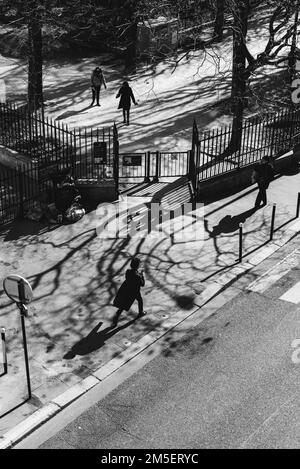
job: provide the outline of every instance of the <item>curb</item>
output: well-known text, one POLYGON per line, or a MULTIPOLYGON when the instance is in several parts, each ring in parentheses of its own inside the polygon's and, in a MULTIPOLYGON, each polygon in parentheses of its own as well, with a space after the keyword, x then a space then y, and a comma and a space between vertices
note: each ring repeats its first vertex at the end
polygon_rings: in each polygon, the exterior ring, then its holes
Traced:
POLYGON ((6 433, 2 438, 2 442, 0 439, 0 449, 8 449, 28 435, 34 429, 36 429, 55 415, 61 410, 55 403, 50 403, 39 409, 14 428, 6 433))
MULTIPOLYGON (((238 281, 242 275, 248 273, 294 238, 300 233, 300 219, 288 226, 280 238, 259 249, 257 253, 244 260, 244 263, 235 265, 225 273, 220 275, 216 280, 208 282, 207 286, 202 293, 196 296, 194 300, 194 306, 190 311, 180 310, 170 317, 158 328, 145 335, 137 342, 132 344, 123 352, 118 356, 94 372, 89 376, 60 395, 28 417, 22 422, 2 436, 0 434, 0 449, 9 449, 18 443, 57 414, 81 397, 94 387, 98 385, 131 360, 160 339, 173 329, 199 312, 206 304, 222 293, 227 289, 231 289, 226 298, 226 302, 229 301, 240 293, 244 287, 235 286, 234 283, 238 281)), ((213 313, 210 311, 200 315, 196 322, 201 322, 213 313)))

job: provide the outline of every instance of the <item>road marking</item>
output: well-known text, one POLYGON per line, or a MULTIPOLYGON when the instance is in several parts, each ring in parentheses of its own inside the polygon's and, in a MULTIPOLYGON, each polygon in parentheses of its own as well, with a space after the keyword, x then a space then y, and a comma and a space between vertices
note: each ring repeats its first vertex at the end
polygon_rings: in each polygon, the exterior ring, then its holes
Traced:
POLYGON ((279 298, 281 300, 296 304, 300 303, 300 282, 299 282, 295 285, 283 295, 279 298))
POLYGON ((252 282, 247 289, 248 290, 258 293, 263 293, 281 278, 288 274, 292 268, 297 267, 300 261, 300 250, 296 249, 283 260, 281 261, 259 278, 252 282))

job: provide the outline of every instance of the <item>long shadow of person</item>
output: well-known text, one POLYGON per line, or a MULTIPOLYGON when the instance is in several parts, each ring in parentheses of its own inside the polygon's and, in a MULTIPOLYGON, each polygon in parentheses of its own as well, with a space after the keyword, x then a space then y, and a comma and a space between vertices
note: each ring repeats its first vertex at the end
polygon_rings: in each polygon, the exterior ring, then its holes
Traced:
POLYGON ((76 355, 84 356, 89 354, 95 351, 100 349, 106 342, 109 339, 115 335, 119 332, 129 327, 134 324, 138 320, 136 318, 121 326, 117 328, 109 327, 103 330, 98 332, 99 328, 103 325, 102 321, 84 338, 74 345, 72 347, 70 351, 65 354, 63 358, 67 360, 70 360, 76 357, 76 355))
POLYGON ((211 238, 215 238, 222 233, 232 233, 238 230, 240 223, 244 223, 248 218, 256 212, 256 207, 246 211, 240 214, 235 216, 227 215, 222 219, 220 221, 218 225, 214 226, 212 230, 208 230, 208 221, 206 220, 204 221, 206 230, 211 238))
POLYGON ((79 114, 84 112, 85 111, 90 109, 90 106, 87 106, 83 108, 78 110, 71 110, 67 111, 60 115, 55 118, 55 121, 60 121, 60 120, 68 118, 79 114))

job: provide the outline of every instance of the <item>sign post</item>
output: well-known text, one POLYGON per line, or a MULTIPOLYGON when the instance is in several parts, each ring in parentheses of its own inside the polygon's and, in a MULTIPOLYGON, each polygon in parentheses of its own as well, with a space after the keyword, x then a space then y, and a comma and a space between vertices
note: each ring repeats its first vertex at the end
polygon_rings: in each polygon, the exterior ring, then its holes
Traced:
POLYGON ((4 374, 7 374, 8 369, 7 360, 6 344, 5 333, 5 329, 3 326, 1 329, 1 336, 2 348, 3 364, 4 374))
POLYGON ((27 345, 26 331, 25 324, 25 317, 28 317, 28 309, 26 305, 32 301, 33 296, 32 289, 28 281, 22 277, 15 275, 10 275, 4 279, 3 284, 3 288, 8 297, 15 302, 20 312, 21 320, 23 342, 25 363, 27 382, 28 394, 28 398, 31 399, 31 388, 30 375, 28 354, 27 345))

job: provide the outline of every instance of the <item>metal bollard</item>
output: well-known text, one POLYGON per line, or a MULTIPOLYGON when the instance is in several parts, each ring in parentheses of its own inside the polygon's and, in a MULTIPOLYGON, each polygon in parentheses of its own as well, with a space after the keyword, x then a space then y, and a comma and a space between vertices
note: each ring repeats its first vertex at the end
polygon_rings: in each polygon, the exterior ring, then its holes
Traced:
POLYGON ((272 217, 271 224, 270 237, 270 241, 272 241, 274 236, 275 219, 276 215, 276 207, 277 209, 276 203, 273 204, 272 217))
POLYGON ((243 223, 240 223, 239 228, 239 263, 242 263, 243 257, 243 223))
POLYGON ((298 193, 297 205, 296 212, 296 218, 299 218, 300 212, 300 193, 298 193))
POLYGON ((1 336, 2 350, 3 362, 4 374, 7 374, 8 369, 7 358, 6 343, 6 339, 5 332, 6 332, 4 327, 2 327, 1 330, 1 336))

